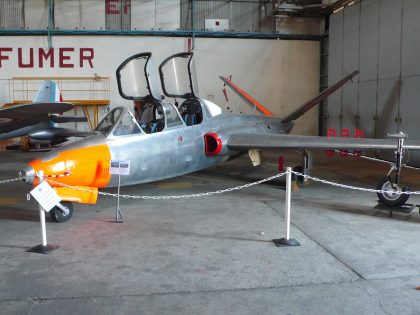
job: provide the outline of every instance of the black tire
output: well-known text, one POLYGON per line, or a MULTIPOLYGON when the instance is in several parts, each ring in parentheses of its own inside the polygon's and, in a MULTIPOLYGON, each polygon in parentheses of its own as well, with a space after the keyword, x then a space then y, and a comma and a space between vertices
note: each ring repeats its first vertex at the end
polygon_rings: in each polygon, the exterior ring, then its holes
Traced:
POLYGON ((65 201, 61 202, 62 205, 68 208, 69 212, 67 215, 64 214, 62 210, 58 207, 57 206, 50 210, 50 215, 54 221, 59 222, 57 223, 62 223, 67 221, 72 217, 73 213, 73 207, 72 203, 67 201, 65 201))
MULTIPOLYGON (((292 173, 292 181, 295 181, 297 185, 299 188, 304 186, 304 177, 296 174, 292 173)), ((303 174, 303 167, 301 166, 295 166, 293 169, 294 172, 297 172, 303 174)))
POLYGON ((399 191, 406 192, 410 191, 410 188, 406 186, 400 187, 394 183, 393 187, 387 177, 383 177, 379 182, 377 186, 377 190, 383 190, 388 192, 386 193, 376 193, 381 203, 388 207, 392 208, 401 207, 406 203, 410 196, 409 194, 396 194, 395 191, 399 191))

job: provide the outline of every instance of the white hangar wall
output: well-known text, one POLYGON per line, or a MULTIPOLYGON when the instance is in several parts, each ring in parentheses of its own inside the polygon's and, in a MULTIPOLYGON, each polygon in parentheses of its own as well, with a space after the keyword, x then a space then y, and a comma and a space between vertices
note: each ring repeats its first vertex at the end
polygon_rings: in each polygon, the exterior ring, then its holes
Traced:
MULTIPOLYGON (((196 38, 194 51, 197 70, 200 97, 213 101, 224 109, 239 112, 253 113, 253 109, 249 108, 241 99, 228 90, 228 103, 222 92, 222 82, 217 76, 222 75, 232 75, 233 81, 253 96, 279 117, 285 115, 318 93, 319 85, 319 43, 315 41, 245 39, 207 38, 196 38)), ((127 36, 52 36, 54 52, 54 64, 51 68, 51 60, 43 58, 42 66, 39 61, 39 51, 48 52, 47 36, 3 36, 0 46, 0 104, 11 101, 9 80, 14 77, 66 76, 70 77, 95 75, 110 77, 110 93, 111 107, 121 105, 132 107, 131 102, 124 100, 119 96, 115 77, 115 70, 122 61, 133 54, 148 51, 153 52, 155 67, 168 56, 186 50, 187 46, 187 38, 127 36), (33 53, 33 62, 31 63, 31 49, 33 53), (80 52, 83 57, 80 61, 80 52)), ((318 109, 313 109, 298 120, 294 133, 314 135, 318 133, 318 109)))

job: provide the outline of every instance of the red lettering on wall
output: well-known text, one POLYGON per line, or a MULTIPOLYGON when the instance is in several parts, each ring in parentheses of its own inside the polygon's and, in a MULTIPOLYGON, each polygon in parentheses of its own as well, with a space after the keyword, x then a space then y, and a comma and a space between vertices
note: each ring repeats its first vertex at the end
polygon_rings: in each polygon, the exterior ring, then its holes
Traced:
POLYGON ((80 68, 83 68, 84 60, 88 61, 89 64, 92 69, 93 67, 93 63, 92 61, 94 57, 94 49, 92 48, 80 48, 80 68))
POLYGON ((284 170, 284 156, 278 156, 278 170, 279 172, 283 172, 284 170))
POLYGON ((3 50, 5 52, 11 52, 12 50, 12 48, 0 48, 0 69, 2 66, 2 60, 9 60, 9 56, 5 55, 2 54, 3 50))
MULTIPOLYGON (((354 138, 362 138, 366 137, 364 135, 364 131, 360 129, 356 129, 354 134, 354 138)), ((363 152, 359 150, 355 150, 357 151, 354 151, 354 156, 357 157, 361 157, 362 153, 363 152)))
MULTIPOLYGON (((349 129, 345 128, 342 128, 340 132, 340 137, 348 138, 351 137, 351 133, 349 129)), ((360 129, 356 129, 354 133, 354 138, 364 138, 364 131, 360 129)), ((336 137, 337 133, 335 129, 331 128, 330 127, 327 131, 327 137, 336 137)), ((355 157, 359 157, 363 154, 362 153, 361 151, 355 150, 352 155, 355 157)), ((344 157, 349 155, 348 154, 348 150, 340 150, 340 156, 344 157)), ((326 153, 327 156, 334 156, 335 152, 335 151, 331 150, 327 150, 326 153)))
MULTIPOLYGON (((345 128, 342 128, 342 129, 340 133, 340 137, 348 138, 350 137, 350 133, 349 129, 345 128)), ((344 157, 348 155, 348 151, 346 150, 340 150, 340 156, 344 157)))
POLYGON ((5 61, 10 61, 13 57, 17 59, 17 64, 19 68, 33 68, 37 67, 42 68, 48 67, 53 69, 56 65, 60 68, 75 68, 78 63, 80 68, 87 67, 94 68, 93 60, 95 56, 94 48, 72 48, 68 47, 64 48, 53 48, 49 49, 39 48, 27 48, 20 47, 16 48, 8 47, 0 47, 0 68, 2 68, 5 61), (17 48, 17 54, 15 53, 17 48))
POLYGON ((123 0, 123 10, 124 14, 128 14, 129 12, 129 11, 131 4, 131 0, 123 0))
MULTIPOLYGON (((328 128, 327 131, 327 137, 336 137, 336 130, 333 128, 328 128)), ((335 155, 335 151, 333 150, 326 150, 326 156, 331 157, 335 155)))
POLYGON ((117 3, 119 3, 119 0, 106 0, 105 5, 106 10, 106 14, 119 14, 120 12, 117 8, 117 3))
POLYGON ((364 135, 364 131, 360 129, 356 129, 354 134, 354 138, 362 138, 366 137, 364 135))
POLYGON ((43 68, 43 63, 45 59, 46 62, 49 58, 50 62, 50 67, 53 68, 54 66, 54 48, 51 48, 46 51, 48 52, 45 52, 43 48, 39 48, 38 53, 39 68, 43 68))
POLYGON ((106 0, 105 5, 106 10, 106 14, 110 14, 114 15, 122 13, 121 12, 119 9, 120 6, 117 4, 122 3, 123 13, 123 14, 127 14, 130 12, 129 10, 131 6, 131 0, 106 0))
POLYGON ((70 63, 66 63, 64 62, 71 59, 71 57, 69 56, 64 54, 67 52, 74 52, 74 48, 59 48, 59 67, 62 68, 74 68, 74 64, 70 63))
POLYGON ((29 51, 29 62, 25 64, 23 61, 22 52, 22 48, 18 48, 18 67, 21 68, 33 68, 34 66, 33 49, 34 48, 30 48, 29 51))
POLYGON ((349 129, 345 128, 343 128, 340 133, 340 137, 344 137, 348 138, 350 137, 350 133, 349 129))

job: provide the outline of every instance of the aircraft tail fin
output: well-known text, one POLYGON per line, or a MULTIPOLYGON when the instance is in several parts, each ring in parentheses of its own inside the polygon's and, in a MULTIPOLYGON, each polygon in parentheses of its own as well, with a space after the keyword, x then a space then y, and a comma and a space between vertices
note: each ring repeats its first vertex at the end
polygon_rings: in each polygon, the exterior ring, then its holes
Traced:
POLYGON ((359 71, 355 71, 350 74, 335 84, 329 87, 312 99, 305 103, 300 107, 296 110, 291 113, 287 116, 282 119, 282 122, 290 122, 295 120, 304 114, 316 105, 323 101, 323 100, 350 80, 359 73, 359 71))
POLYGON ((63 102, 62 97, 57 84, 55 82, 48 80, 44 80, 40 88, 38 90, 34 99, 33 100, 34 103, 50 103, 63 102))
POLYGON ((221 76, 218 77, 238 95, 249 105, 254 108, 255 108, 261 113, 265 115, 271 117, 275 115, 271 112, 260 103, 249 95, 249 94, 240 88, 235 84, 231 81, 231 79, 221 76))

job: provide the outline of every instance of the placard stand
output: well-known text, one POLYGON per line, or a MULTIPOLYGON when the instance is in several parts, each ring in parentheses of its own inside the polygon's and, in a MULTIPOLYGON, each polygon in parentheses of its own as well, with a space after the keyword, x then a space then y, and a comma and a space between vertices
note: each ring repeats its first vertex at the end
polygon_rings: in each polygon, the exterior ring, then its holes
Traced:
POLYGON ((285 223, 286 237, 284 238, 278 239, 274 239, 273 241, 275 245, 280 247, 283 246, 300 246, 300 244, 296 239, 292 238, 290 238, 290 216, 291 194, 291 189, 292 183, 291 179, 292 175, 292 169, 289 167, 287 167, 286 172, 286 189, 285 212, 285 223))
POLYGON ((117 204, 115 219, 115 221, 110 221, 113 223, 123 223, 123 217, 122 212, 120 206, 120 193, 121 179, 121 175, 129 175, 130 173, 130 160, 111 160, 110 163, 110 174, 117 175, 118 175, 117 204))
POLYGON ((118 195, 117 200, 116 217, 115 221, 110 221, 113 223, 123 223, 123 217, 122 212, 120 208, 120 179, 121 175, 119 171, 118 176, 118 186, 117 193, 118 195))
MULTIPOLYGON (((27 250, 27 252, 32 252, 44 254, 47 254, 52 251, 60 247, 59 246, 50 244, 47 243, 46 227, 45 210, 41 205, 39 202, 40 223, 41 225, 42 240, 42 244, 40 244, 34 247, 27 250)), ((38 177, 41 184, 44 179, 43 173, 42 171, 38 173, 38 177)))

